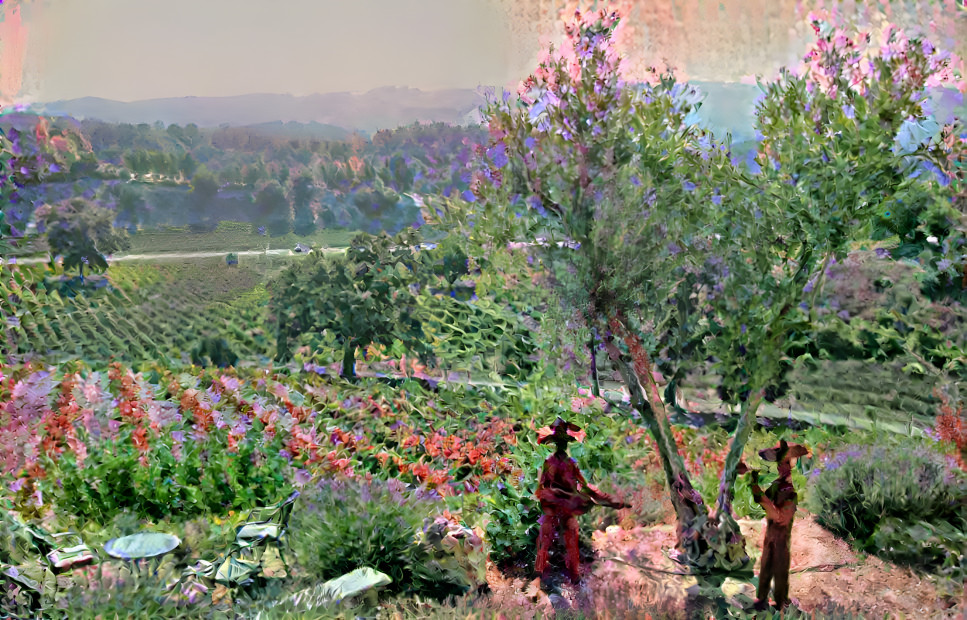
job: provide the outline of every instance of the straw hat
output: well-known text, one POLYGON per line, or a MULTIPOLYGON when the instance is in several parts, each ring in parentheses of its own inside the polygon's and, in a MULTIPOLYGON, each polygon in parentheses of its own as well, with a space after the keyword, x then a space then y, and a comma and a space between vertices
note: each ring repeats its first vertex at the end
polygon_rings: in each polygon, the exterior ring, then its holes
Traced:
POLYGON ((543 444, 553 442, 564 441, 568 442, 573 441, 582 442, 586 435, 586 433, 573 423, 567 422, 559 417, 549 426, 542 427, 538 431, 538 443, 543 444))
POLYGON ((783 438, 776 447, 760 450, 759 455, 766 461, 780 463, 778 462, 791 461, 802 456, 808 455, 808 449, 804 446, 797 444, 789 445, 783 438))

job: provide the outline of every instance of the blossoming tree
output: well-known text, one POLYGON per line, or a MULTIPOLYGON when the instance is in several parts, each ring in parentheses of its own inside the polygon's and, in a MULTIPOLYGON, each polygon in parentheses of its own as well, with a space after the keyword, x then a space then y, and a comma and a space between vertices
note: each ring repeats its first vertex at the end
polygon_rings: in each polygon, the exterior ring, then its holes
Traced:
MULTIPOLYGON (((808 314, 800 307, 804 292, 815 286, 830 258, 842 253, 881 204, 871 196, 877 191, 890 196, 898 181, 880 169, 900 169, 903 157, 922 154, 920 146, 908 153, 879 149, 870 163, 858 153, 847 122, 860 118, 870 133, 877 123, 868 104, 855 100, 852 116, 821 87, 823 73, 785 74, 767 90, 756 120, 766 138, 758 161, 793 177, 749 174, 732 160, 728 146, 696 126, 697 92, 656 71, 650 84, 628 84, 622 80, 613 40, 619 23, 615 12, 576 13, 560 52, 550 51, 513 99, 506 93, 487 108, 490 142, 478 148, 470 185, 461 202, 440 204, 439 217, 465 233, 473 253, 487 256, 511 242, 547 237, 536 249, 543 252, 560 296, 600 339, 631 393, 631 403, 655 439, 677 517, 680 558, 698 571, 748 566, 744 543, 730 511, 735 471, 766 390, 780 372, 787 338, 808 327, 808 314), (724 468, 714 515, 692 486, 670 428, 669 411, 677 408, 676 388, 691 369, 712 359, 731 401, 740 408, 740 420, 724 468), (803 111, 817 104, 823 112, 815 122, 825 140, 802 138, 804 122, 783 107, 784 98, 799 93, 803 111), (851 175, 877 174, 864 191, 851 184, 851 175), (669 380, 663 395, 656 378, 658 372, 669 380)), ((834 34, 820 29, 820 43, 810 52, 841 70, 846 57, 834 34)), ((902 67, 888 64, 864 78, 869 86, 902 67)), ((880 127, 877 136, 894 136, 892 127, 880 127)), ((938 62, 933 71, 941 74, 947 65, 938 62)))

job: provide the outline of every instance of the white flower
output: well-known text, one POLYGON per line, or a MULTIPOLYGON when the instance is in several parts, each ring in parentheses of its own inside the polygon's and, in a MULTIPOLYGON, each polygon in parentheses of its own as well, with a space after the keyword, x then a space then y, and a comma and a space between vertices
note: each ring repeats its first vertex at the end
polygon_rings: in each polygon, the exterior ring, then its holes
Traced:
POLYGON ((935 236, 928 236, 926 240, 927 242, 931 244, 936 245, 938 244, 938 238, 935 236))

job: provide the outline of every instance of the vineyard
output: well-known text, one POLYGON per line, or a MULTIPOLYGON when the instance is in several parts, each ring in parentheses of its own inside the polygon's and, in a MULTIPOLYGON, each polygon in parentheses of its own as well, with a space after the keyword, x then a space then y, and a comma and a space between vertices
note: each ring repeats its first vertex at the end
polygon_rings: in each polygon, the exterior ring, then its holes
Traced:
POLYGON ((80 285, 46 276, 43 267, 16 267, 5 271, 4 286, 7 290, 0 307, 9 327, 4 348, 4 353, 22 356, 41 356, 46 359, 123 360, 133 362, 163 360, 190 361, 190 353, 202 337, 225 338, 239 354, 254 361, 272 356, 275 340, 262 327, 264 306, 268 298, 261 274, 247 268, 230 268, 218 259, 206 262, 145 264, 120 264, 112 268, 108 277, 89 279, 82 294, 78 294, 70 287, 80 285))

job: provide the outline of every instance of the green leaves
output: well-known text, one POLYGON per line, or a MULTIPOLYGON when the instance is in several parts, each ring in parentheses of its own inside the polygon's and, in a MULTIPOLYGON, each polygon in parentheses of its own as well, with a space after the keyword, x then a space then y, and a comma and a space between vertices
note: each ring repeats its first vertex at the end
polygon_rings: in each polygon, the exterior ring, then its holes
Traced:
POLYGON ((44 205, 37 210, 36 215, 38 222, 47 232, 47 238, 52 255, 62 255, 64 259, 64 270, 77 268, 82 275, 85 267, 96 273, 107 269, 106 255, 126 249, 130 244, 126 231, 113 228, 114 213, 110 210, 93 204, 81 199, 73 199, 66 203, 52 206, 44 205))

